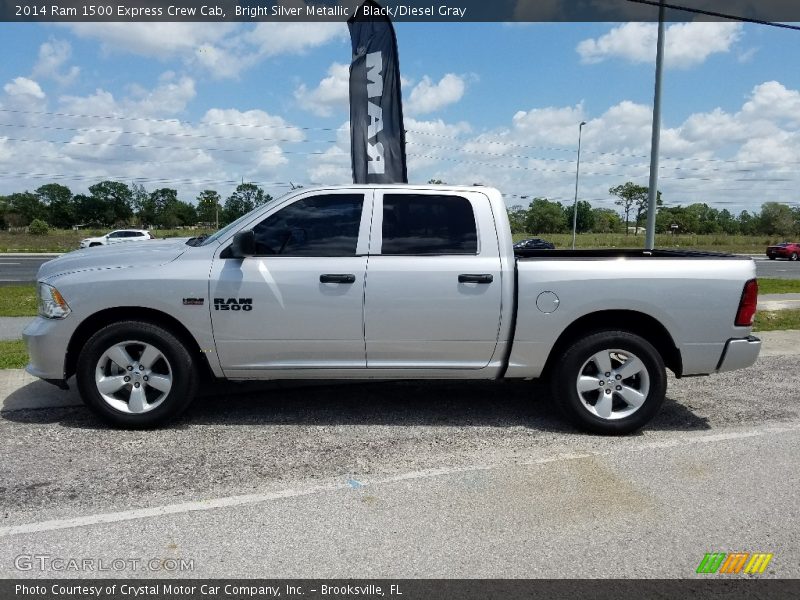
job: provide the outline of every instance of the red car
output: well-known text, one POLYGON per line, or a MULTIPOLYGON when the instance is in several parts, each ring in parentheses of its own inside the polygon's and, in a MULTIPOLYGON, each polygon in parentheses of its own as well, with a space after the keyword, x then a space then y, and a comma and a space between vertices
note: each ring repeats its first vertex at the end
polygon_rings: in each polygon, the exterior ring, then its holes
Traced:
POLYGON ((800 256, 800 242, 786 242, 770 246, 766 250, 767 257, 771 260, 778 258, 785 258, 792 261, 797 261, 800 256))

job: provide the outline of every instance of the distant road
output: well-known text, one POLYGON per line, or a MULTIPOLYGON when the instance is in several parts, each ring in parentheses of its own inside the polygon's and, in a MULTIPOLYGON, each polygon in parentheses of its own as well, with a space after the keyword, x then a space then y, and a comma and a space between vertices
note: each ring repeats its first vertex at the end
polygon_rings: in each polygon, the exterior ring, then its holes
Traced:
POLYGON ((57 256, 57 254, 47 255, 24 255, 0 254, 0 286, 7 285, 11 285, 34 282, 40 265, 49 260, 57 256))
MULTIPOLYGON (((57 255, 14 255, 0 254, 0 286, 34 282, 39 266, 57 255)), ((790 262, 781 260, 771 261, 764 257, 755 257, 758 277, 767 278, 800 279, 800 262, 790 262)))

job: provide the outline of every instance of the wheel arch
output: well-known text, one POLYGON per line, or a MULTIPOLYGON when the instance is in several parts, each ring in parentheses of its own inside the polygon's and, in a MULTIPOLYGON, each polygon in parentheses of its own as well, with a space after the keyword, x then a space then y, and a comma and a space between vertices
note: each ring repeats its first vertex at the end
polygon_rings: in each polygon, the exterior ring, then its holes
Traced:
POLYGON ((150 308, 134 306, 135 307, 114 307, 100 311, 88 317, 81 323, 73 334, 68 344, 65 362, 65 380, 76 373, 79 352, 92 335, 104 327, 122 321, 141 321, 154 324, 168 330, 180 340, 194 357, 198 357, 195 364, 198 368, 198 374, 211 379, 216 378, 205 354, 193 335, 179 320, 161 311, 150 308))
POLYGON ((549 375, 557 362, 569 346, 578 339, 599 331, 613 329, 624 331, 640 336, 652 344, 662 357, 665 365, 679 378, 682 374, 682 360, 680 352, 671 335, 661 322, 649 315, 637 311, 625 310, 606 310, 586 314, 576 320, 562 332, 551 350, 542 373, 544 377, 549 375), (598 326, 598 322, 603 322, 602 326, 598 326))

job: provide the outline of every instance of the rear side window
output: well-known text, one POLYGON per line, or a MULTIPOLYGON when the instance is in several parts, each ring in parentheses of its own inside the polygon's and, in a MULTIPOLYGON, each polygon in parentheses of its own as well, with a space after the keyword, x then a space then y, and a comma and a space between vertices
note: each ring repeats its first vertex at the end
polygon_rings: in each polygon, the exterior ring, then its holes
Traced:
POLYGON ((297 201, 268 217, 254 228, 257 255, 266 255, 331 257, 344 256, 354 256, 356 252, 363 202, 363 194, 338 194, 311 197, 297 201))
POLYGON ((429 255, 452 254, 477 254, 477 235, 475 219, 470 202, 465 198, 457 196, 433 195, 389 194, 383 196, 382 255, 429 255))

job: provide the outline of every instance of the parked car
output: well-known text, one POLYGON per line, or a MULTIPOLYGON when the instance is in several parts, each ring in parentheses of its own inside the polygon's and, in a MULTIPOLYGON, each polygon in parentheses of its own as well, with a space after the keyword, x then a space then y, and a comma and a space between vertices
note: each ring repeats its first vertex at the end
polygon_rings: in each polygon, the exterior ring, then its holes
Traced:
POLYGON ((29 353, 28 373, 63 387, 74 374, 81 397, 90 408, 112 425, 133 428, 151 427, 175 418, 189 405, 198 386, 214 378, 231 380, 434 379, 486 380, 547 378, 552 384, 552 398, 567 417, 583 429, 610 434, 630 433, 655 417, 667 393, 666 367, 678 377, 703 375, 745 368, 755 363, 762 342, 751 334, 758 290, 752 258, 716 253, 667 250, 514 250, 505 203, 500 191, 483 187, 384 185, 351 185, 296 190, 259 207, 205 239, 173 240, 65 254, 40 266, 38 277, 39 316, 23 330, 29 353))
POLYGON ((128 242, 151 240, 156 238, 149 231, 145 230, 123 229, 125 230, 116 230, 109 233, 104 236, 94 237, 83 239, 80 243, 80 248, 84 248, 128 242))
POLYGON ((776 245, 769 246, 766 251, 767 257, 771 260, 778 258, 784 258, 793 261, 797 261, 800 257, 800 242, 784 242, 776 245))
POLYGON ((531 238, 529 239, 523 240, 514 244, 514 249, 525 249, 529 250, 542 249, 555 249, 555 245, 552 243, 540 238, 531 238))

